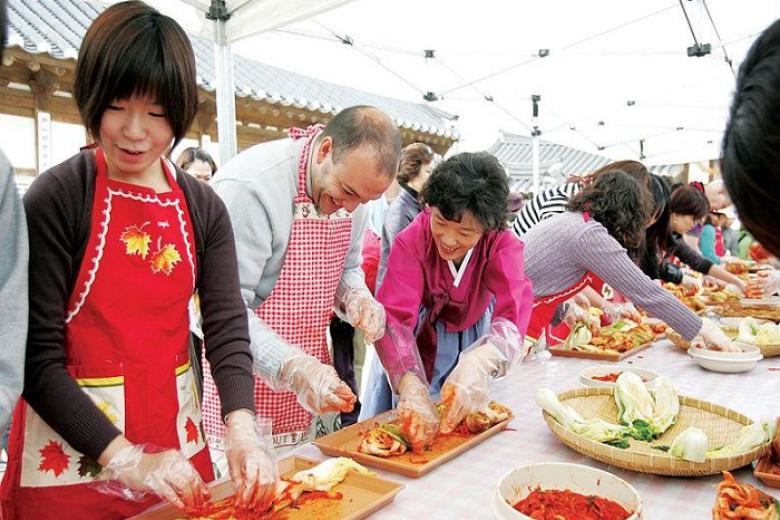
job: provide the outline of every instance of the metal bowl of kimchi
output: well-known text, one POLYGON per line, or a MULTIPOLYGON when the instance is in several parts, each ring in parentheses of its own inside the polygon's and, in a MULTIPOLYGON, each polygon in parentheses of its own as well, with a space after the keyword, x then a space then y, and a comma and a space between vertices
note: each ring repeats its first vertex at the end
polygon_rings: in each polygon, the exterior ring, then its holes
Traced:
POLYGON ((588 507, 598 507, 605 519, 614 520, 639 520, 644 518, 642 500, 637 491, 624 480, 608 472, 588 466, 568 463, 536 463, 512 470, 501 478, 496 488, 492 506, 495 517, 501 520, 534 520, 530 515, 543 502, 548 507, 557 507, 566 512, 568 518, 576 518, 578 514, 584 514, 588 507))

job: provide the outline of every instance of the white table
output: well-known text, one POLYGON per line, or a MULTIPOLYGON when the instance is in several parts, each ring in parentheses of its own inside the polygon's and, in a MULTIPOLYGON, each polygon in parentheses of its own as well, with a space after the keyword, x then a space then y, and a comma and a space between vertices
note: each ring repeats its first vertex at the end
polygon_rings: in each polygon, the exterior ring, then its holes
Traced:
MULTIPOLYGON (((549 430, 534 399, 536 390, 547 385, 557 393, 578 386, 578 374, 584 367, 600 363, 586 359, 553 357, 545 360, 535 359, 520 366, 492 388, 491 397, 512 408, 516 417, 510 424, 510 430, 498 434, 475 448, 417 480, 380 470, 381 477, 404 483, 405 487, 392 503, 372 516, 377 519, 493 519, 490 503, 498 480, 510 470, 533 462, 575 462, 609 470, 632 484, 642 496, 646 510, 645 518, 650 520, 693 519, 710 519, 719 476, 693 479, 664 477, 637 473, 608 466, 580 455, 567 447, 549 430)), ((652 347, 621 362, 648 369, 671 378, 680 394, 715 402, 755 419, 780 415, 780 370, 770 370, 770 366, 780 368, 780 357, 762 360, 751 372, 740 374, 719 374, 703 370, 684 352, 664 340, 652 347)), ((757 486, 780 498, 780 490, 765 487, 753 477, 752 468, 735 471, 736 478, 757 486)), ((295 454, 317 459, 325 458, 313 444, 296 449, 295 454)))

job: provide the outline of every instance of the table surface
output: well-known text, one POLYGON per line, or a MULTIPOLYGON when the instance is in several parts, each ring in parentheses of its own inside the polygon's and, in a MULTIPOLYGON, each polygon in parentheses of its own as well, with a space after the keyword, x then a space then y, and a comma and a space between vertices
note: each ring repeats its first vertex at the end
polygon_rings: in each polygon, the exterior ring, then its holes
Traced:
MULTIPOLYGON (((536 462, 568 462, 584 464, 607 470, 626 480, 636 488, 645 502, 645 519, 710 519, 719 476, 700 478, 676 478, 642 474, 609 466, 583 456, 566 447, 548 428, 533 397, 539 387, 549 387, 557 393, 579 386, 579 372, 586 367, 596 365, 599 361, 574 358, 553 357, 529 359, 491 387, 491 398, 512 407, 515 417, 508 429, 419 479, 413 479, 379 470, 381 477, 403 483, 405 487, 392 503, 373 515, 377 519, 421 518, 451 519, 455 518, 486 519, 493 518, 491 503, 499 479, 512 469, 536 462)), ((720 374, 703 370, 683 351, 663 339, 650 348, 619 363, 645 368, 670 377, 680 394, 714 402, 755 419, 780 415, 780 357, 764 359, 751 371, 743 374, 720 374)), ((751 467, 734 471, 735 477, 780 498, 780 490, 768 488, 753 477, 751 467)), ((311 444, 295 449, 294 454, 317 459, 326 458, 311 444)))

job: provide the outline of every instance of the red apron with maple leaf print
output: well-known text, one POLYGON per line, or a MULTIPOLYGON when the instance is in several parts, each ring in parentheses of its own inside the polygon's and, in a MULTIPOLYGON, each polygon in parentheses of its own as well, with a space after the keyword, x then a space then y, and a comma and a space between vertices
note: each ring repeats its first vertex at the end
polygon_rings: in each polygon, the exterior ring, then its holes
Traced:
MULTIPOLYGON (((526 336, 536 342, 544 331, 547 347, 557 345, 565 341, 571 331, 568 323, 562 322, 555 326, 551 325, 556 310, 558 306, 571 298, 587 287, 591 287, 607 299, 609 299, 604 289, 609 287, 596 275, 589 270, 573 285, 555 294, 535 299, 532 313, 526 336)), ((583 213, 583 219, 587 222, 590 218, 588 213, 583 213)))
MULTIPOLYGON (((67 309, 65 331, 66 368, 82 389, 130 441, 183 450, 206 481, 213 480, 210 458, 202 432, 199 401, 188 353, 189 328, 188 303, 194 291, 196 264, 193 231, 185 198, 164 160, 162 165, 172 191, 165 193, 108 179, 102 150, 96 149, 97 172, 89 241, 67 309)), ((160 500, 154 496, 139 503, 100 493, 91 483, 101 470, 97 462, 77 452, 22 400, 15 412, 9 450, 9 461, 2 487, 3 519, 120 519, 137 513, 160 500)))
MULTIPOLYGON (((306 129, 289 129, 292 139, 307 138, 299 159, 298 178, 298 193, 294 200, 292 230, 283 266, 276 284, 267 298, 255 311, 262 320, 288 343, 299 348, 326 364, 331 364, 326 335, 333 310, 336 290, 342 274, 351 239, 352 217, 343 208, 330 215, 321 215, 306 191, 309 154, 313 140, 320 131, 321 124, 306 129)), ((272 418, 274 445, 278 447, 296 445, 307 440, 312 423, 313 416, 297 403, 296 393, 290 392, 275 392, 255 375, 255 403, 257 416, 272 418)), ((204 367, 204 421, 210 447, 223 451, 224 426, 220 416, 220 403, 210 371, 204 367)), ((337 424, 317 424, 317 429, 326 432, 336 429, 337 424)), ((333 414, 332 422, 337 420, 338 414, 333 414)))

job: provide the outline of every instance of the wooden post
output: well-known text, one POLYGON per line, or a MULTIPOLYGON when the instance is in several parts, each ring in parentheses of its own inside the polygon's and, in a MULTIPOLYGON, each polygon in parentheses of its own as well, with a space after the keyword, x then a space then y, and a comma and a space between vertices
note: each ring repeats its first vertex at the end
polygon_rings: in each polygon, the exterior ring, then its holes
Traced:
POLYGON ((52 128, 51 105, 51 95, 59 88, 58 75, 43 68, 36 62, 32 62, 28 65, 33 72, 29 85, 35 99, 34 119, 36 140, 36 169, 38 174, 50 168, 53 162, 52 153, 52 128))

